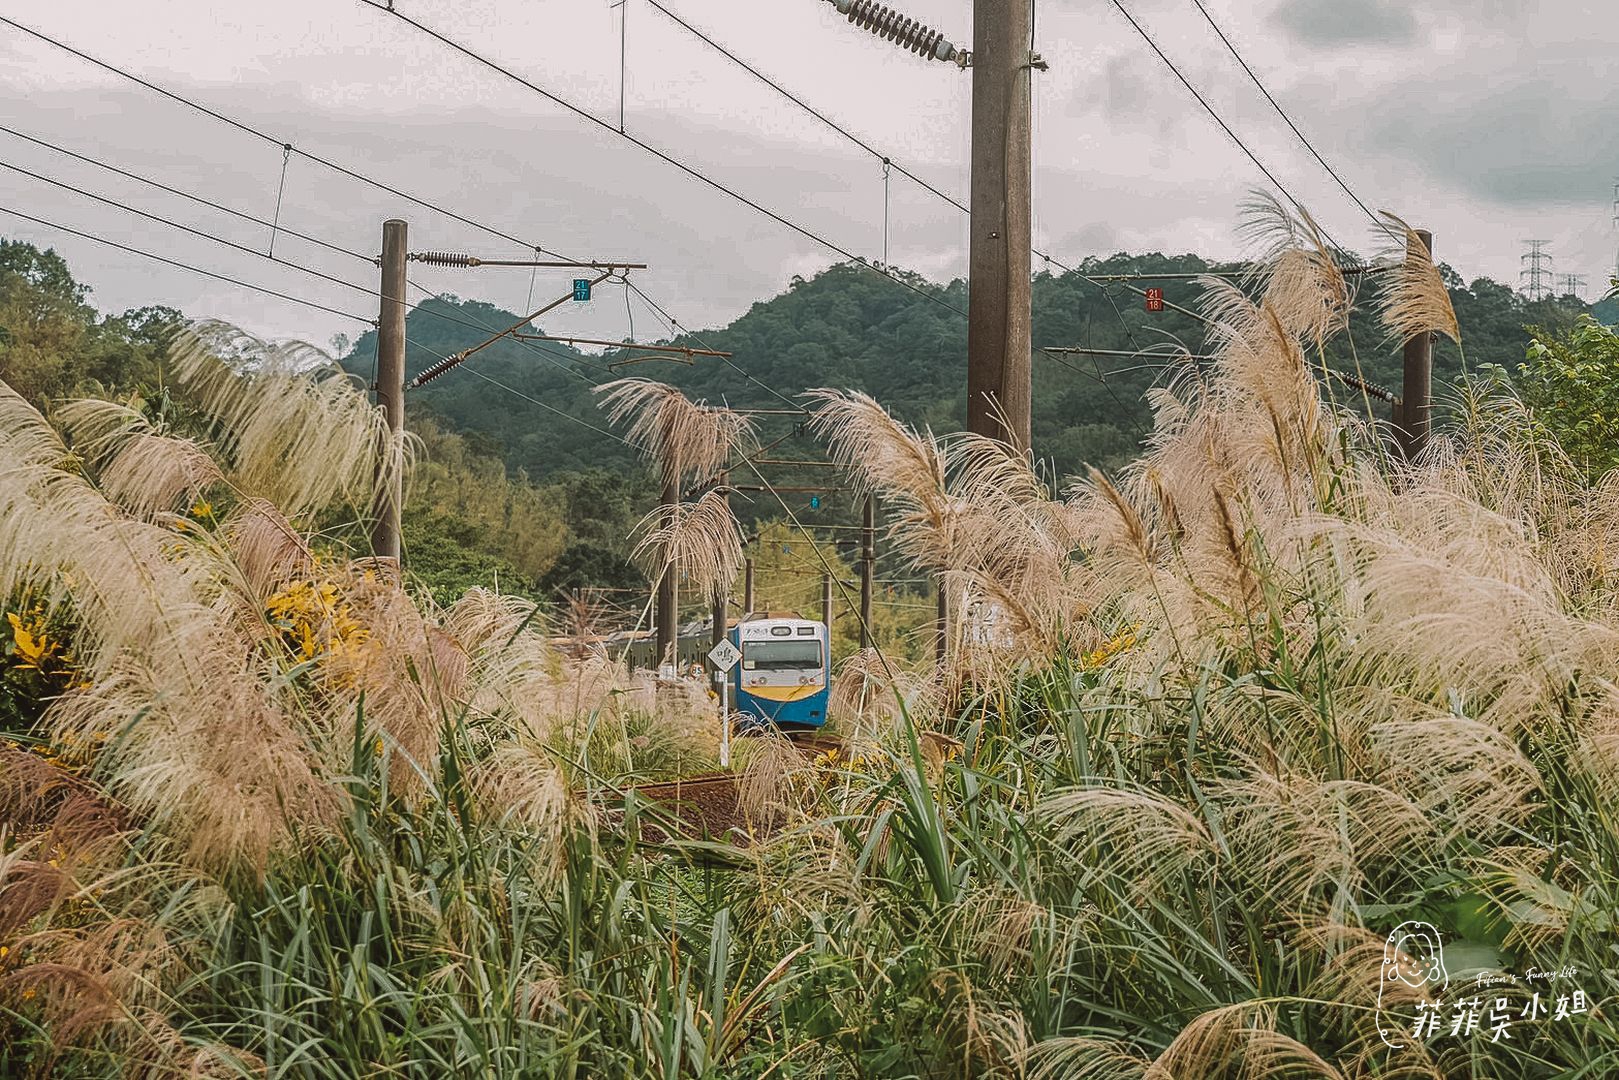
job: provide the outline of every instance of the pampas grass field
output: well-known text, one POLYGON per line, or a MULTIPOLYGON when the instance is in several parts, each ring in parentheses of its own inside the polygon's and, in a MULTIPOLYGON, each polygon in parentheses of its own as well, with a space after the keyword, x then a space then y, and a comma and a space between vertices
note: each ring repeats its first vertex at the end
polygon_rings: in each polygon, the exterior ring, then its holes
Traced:
MULTIPOLYGON (((1464 379, 1419 460, 1403 462, 1357 400, 1334 400, 1321 357, 1355 303, 1381 305, 1391 337, 1460 332, 1442 284, 1407 240, 1378 294, 1357 295, 1309 220, 1270 205, 1253 220, 1264 269, 1239 285, 1207 283, 1214 363, 1154 390, 1155 428, 1132 467, 1051 491, 1026 459, 996 442, 907 428, 869 396, 816 390, 814 426, 840 463, 889 508, 890 544, 948 589, 956 617, 945 664, 918 670, 871 651, 846 661, 834 693, 845 751, 814 762, 755 739, 737 763, 746 799, 785 823, 751 842, 644 843, 640 823, 661 813, 623 790, 636 782, 713 772, 719 727, 707 697, 553 648, 544 611, 483 589, 442 608, 404 588, 394 568, 349 552, 334 524, 363 517, 382 461, 407 471, 412 458, 358 391, 307 354, 204 324, 176 343, 173 402, 71 401, 43 415, 0 386, 0 598, 14 614, 12 658, 42 685, 35 712, 0 744, 0 1075, 95 1077, 973 1077, 1185 1080, 1273 1077, 1596 1077, 1619 1075, 1619 936, 1619 482, 1588 483, 1501 386, 1464 379), (1413 920, 1436 927, 1450 966, 1439 1033, 1416 1039, 1412 1022, 1437 991, 1387 978, 1390 931, 1413 920), (1519 1018, 1578 987, 1579 1011, 1519 1018), (1478 997, 1483 1019, 1450 1034, 1456 1003, 1478 997), (1475 991, 1475 970, 1521 976, 1475 991)), ((628 381, 607 402, 648 452, 712 470, 741 428, 628 381)), ((724 584, 738 560, 729 510, 711 498, 650 521, 642 550, 724 584)))

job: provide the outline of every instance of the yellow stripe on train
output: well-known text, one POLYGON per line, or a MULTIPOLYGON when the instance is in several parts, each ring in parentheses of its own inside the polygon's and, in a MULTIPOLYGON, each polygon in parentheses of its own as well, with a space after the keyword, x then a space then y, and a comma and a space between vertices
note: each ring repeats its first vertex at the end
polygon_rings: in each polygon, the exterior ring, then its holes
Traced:
POLYGON ((756 687, 742 686, 742 692, 761 699, 778 702, 791 702, 811 697, 825 689, 824 683, 791 687, 782 687, 762 686, 756 687))

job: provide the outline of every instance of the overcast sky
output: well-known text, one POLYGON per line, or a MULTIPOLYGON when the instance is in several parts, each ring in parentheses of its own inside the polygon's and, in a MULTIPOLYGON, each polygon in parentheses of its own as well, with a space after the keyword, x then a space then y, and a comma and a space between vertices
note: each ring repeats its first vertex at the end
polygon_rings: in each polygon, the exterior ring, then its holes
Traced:
MULTIPOLYGON (((837 256, 358 0, 296 0, 226 5, 198 0, 0 0, 1 13, 333 161, 567 255, 649 262, 638 282, 689 327, 720 325, 837 256)), ((1590 297, 1612 269, 1619 240, 1610 220, 1619 153, 1615 100, 1619 15, 1611 4, 1570 0, 1205 0, 1206 5, 1315 146, 1373 209, 1389 208, 1436 233, 1438 254, 1464 274, 1516 283, 1524 239, 1545 239, 1557 272, 1586 274, 1590 297)), ((1124 250, 1235 256, 1238 204, 1263 178, 1179 85, 1108 0, 1040 0, 1036 36, 1051 71, 1038 75, 1034 124, 1036 245, 1067 261, 1124 250)), ((859 255, 882 256, 883 187, 880 164, 680 29, 644 0, 628 0, 626 126, 640 137, 859 255)), ((918 175, 966 201, 970 74, 913 56, 849 26, 825 0, 665 0, 666 5, 918 175)), ((268 219, 274 215, 282 152, 0 24, 0 115, 7 126, 268 219)), ((395 0, 398 7, 616 125, 620 104, 620 12, 604 0, 395 0)), ((1342 243, 1371 249, 1371 224, 1288 132, 1188 0, 1125 0, 1126 5, 1266 164, 1342 243)), ((282 235, 275 254, 362 286, 354 290, 158 225, 0 168, 0 204, 371 319, 375 269, 282 235)), ((361 324, 160 265, 0 213, 0 233, 62 250, 104 311, 162 302, 268 334, 324 341, 361 324)), ((383 218, 408 218, 412 247, 513 256, 519 249, 294 156, 286 173, 281 223, 341 246, 374 255, 383 218)), ((263 251, 268 232, 0 133, 0 158, 263 251)), ((891 189, 891 261, 942 281, 965 273, 965 215, 895 175, 891 189)), ((518 309, 531 293, 526 270, 413 271, 422 284, 518 309)), ((621 289, 547 320, 548 330, 611 337, 629 331, 621 289)), ((970 46, 971 0, 897 0, 901 9, 970 46)), ((535 304, 564 290, 570 273, 549 271, 534 284, 535 304)), ((637 303, 637 334, 655 324, 637 303)))

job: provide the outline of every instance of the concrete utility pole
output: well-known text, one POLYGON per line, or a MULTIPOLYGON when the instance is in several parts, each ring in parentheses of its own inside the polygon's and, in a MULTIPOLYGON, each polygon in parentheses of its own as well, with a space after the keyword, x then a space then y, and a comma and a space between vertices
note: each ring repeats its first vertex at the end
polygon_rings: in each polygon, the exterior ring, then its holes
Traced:
POLYGON ((967 427, 972 432, 1008 441, 1024 451, 1030 447, 1031 375, 1031 161, 1030 150, 1031 0, 974 0, 973 29, 967 427))
POLYGON ((822 620, 827 629, 829 648, 832 634, 834 611, 833 580, 831 573, 823 574, 822 609, 822 620))
POLYGON ((936 660, 941 666, 945 663, 948 653, 949 627, 949 608, 948 595, 943 575, 937 578, 936 615, 936 660))
POLYGON ((400 557, 400 532, 402 493, 402 479, 394 451, 404 427, 404 376, 405 370, 407 222, 391 218, 383 223, 381 266, 381 301, 378 326, 376 400, 382 408, 392 439, 387 447, 380 448, 378 467, 380 480, 373 512, 371 541, 373 555, 398 561, 400 557))
POLYGON ((875 562, 875 495, 868 493, 864 499, 860 554, 861 571, 860 586, 860 648, 870 648, 873 639, 872 628, 872 608, 875 562))
MULTIPOLYGON (((1431 428, 1432 347, 1433 333, 1425 332, 1405 342, 1403 354, 1403 380, 1401 413, 1399 419, 1402 449, 1407 460, 1413 460, 1426 446, 1431 428)), ((1432 260, 1433 238, 1430 231, 1414 230, 1424 246, 1428 258, 1432 260)))
POLYGON ((754 561, 751 557, 744 560, 744 574, 743 617, 751 614, 754 610, 754 561))

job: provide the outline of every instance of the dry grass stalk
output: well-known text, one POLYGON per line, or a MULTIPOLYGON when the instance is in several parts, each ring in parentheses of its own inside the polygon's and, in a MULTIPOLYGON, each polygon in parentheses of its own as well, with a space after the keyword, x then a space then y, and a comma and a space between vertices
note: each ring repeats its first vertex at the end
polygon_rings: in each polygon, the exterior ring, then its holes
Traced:
POLYGON ((1260 287, 1264 305, 1273 311, 1287 330, 1319 346, 1346 326, 1354 295, 1339 266, 1339 257, 1307 210, 1286 208, 1269 192, 1256 192, 1245 205, 1239 231, 1259 254, 1248 276, 1247 285, 1260 287))
POLYGON ((639 378, 626 378, 603 384, 595 389, 611 423, 627 425, 627 439, 677 480, 709 479, 724 468, 732 449, 751 433, 751 421, 732 410, 689 399, 678 389, 667 384, 639 378))
POLYGON ((743 565, 742 535, 725 496, 718 491, 709 491, 696 502, 658 508, 639 525, 642 536, 631 555, 654 581, 667 571, 674 572, 682 587, 707 596, 717 589, 729 589, 743 565))
POLYGON ((368 509, 388 473, 405 473, 412 459, 414 444, 408 436, 391 434, 379 408, 372 407, 359 387, 324 352, 299 342, 272 346, 226 324, 203 321, 179 333, 173 348, 174 368, 183 384, 215 421, 231 481, 246 495, 267 498, 293 519, 341 500, 357 508, 368 509), (378 458, 389 463, 388 470, 378 471, 378 458))
POLYGON ((1167 879, 1215 854, 1216 846, 1204 823, 1182 806, 1162 796, 1147 791, 1107 787, 1089 787, 1070 790, 1043 802, 1036 812, 1053 826, 1057 842, 1079 851, 1101 855, 1095 862, 1105 874, 1116 875, 1132 882, 1167 879))
POLYGON ((1398 260, 1398 269, 1385 275, 1379 299, 1382 319, 1391 340, 1406 341, 1426 333, 1444 333, 1457 343, 1461 340, 1457 319, 1441 273, 1416 231, 1394 214, 1384 212, 1381 217, 1401 236, 1401 245, 1388 254, 1398 260))
POLYGON ((1274 1008, 1258 1002, 1243 1002, 1211 1009, 1192 1020, 1147 1069, 1144 1080, 1259 1080, 1270 1077, 1319 1078, 1323 1080, 1345 1080, 1339 1070, 1305 1045, 1275 1030, 1274 1008))

